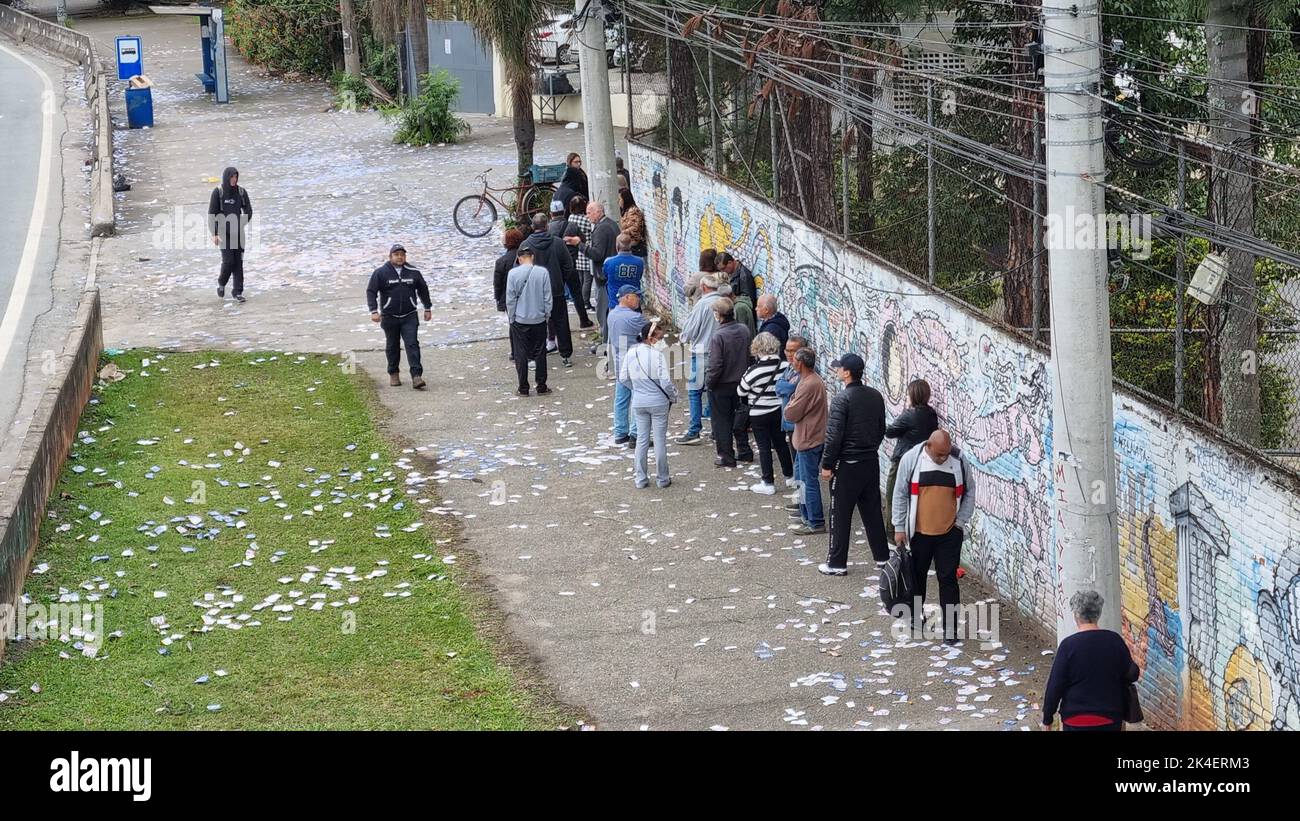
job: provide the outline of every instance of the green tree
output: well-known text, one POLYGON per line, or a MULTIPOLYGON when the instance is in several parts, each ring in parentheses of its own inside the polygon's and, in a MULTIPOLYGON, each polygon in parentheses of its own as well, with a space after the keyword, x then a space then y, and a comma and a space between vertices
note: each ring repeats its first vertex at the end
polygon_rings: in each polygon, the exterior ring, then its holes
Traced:
POLYGON ((496 47, 505 70, 505 80, 510 94, 513 131, 517 152, 517 173, 522 178, 533 164, 536 133, 532 102, 536 73, 540 60, 539 50, 534 32, 549 18, 558 5, 537 0, 435 0, 434 7, 442 14, 452 14, 473 26, 480 35, 496 47))

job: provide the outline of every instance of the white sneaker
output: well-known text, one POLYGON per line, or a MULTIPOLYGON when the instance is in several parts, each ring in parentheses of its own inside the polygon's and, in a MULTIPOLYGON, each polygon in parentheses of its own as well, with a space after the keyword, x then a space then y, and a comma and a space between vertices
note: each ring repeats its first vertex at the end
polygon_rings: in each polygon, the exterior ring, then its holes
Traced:
POLYGON ((776 491, 775 485, 764 482, 760 482, 750 486, 750 490, 755 493, 763 495, 775 495, 776 491))
POLYGON ((798 490, 802 488, 802 482, 796 479, 790 477, 784 478, 784 487, 788 490, 798 490))
POLYGON ((847 576, 847 568, 833 568, 826 563, 823 563, 818 566, 818 570, 822 575, 839 576, 847 576))

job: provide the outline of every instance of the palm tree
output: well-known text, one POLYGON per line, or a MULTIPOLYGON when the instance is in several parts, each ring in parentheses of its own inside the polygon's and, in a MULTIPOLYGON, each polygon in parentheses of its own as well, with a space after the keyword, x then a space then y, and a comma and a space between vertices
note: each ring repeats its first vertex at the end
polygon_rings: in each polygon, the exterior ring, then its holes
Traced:
POLYGON ((546 3, 541 0, 434 0, 433 6, 440 16, 451 15, 470 24, 478 34, 496 47, 504 66, 506 84, 510 93, 514 138, 516 144, 519 176, 524 176, 533 162, 536 131, 533 113, 533 100, 535 77, 540 58, 537 41, 533 34, 550 16, 554 3, 546 3))
POLYGON ((427 24, 428 12, 424 0, 370 0, 369 11, 373 29, 380 37, 389 42, 395 42, 397 33, 404 28, 411 34, 411 51, 415 66, 414 90, 418 94, 420 78, 429 72, 429 49, 427 24))

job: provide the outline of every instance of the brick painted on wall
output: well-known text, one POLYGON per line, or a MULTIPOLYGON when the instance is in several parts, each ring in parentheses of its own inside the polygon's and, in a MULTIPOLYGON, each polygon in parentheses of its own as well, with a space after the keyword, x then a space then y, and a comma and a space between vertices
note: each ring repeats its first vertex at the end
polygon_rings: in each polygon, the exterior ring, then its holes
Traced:
MULTIPOLYGON (((976 507, 962 562, 1048 631, 1055 631, 1055 560, 1051 524, 1051 382, 1046 357, 978 316, 926 291, 889 268, 695 168, 634 144, 628 152, 636 199, 645 208, 651 244, 647 286, 655 306, 681 320, 687 308, 683 288, 703 247, 734 251, 753 270, 762 291, 776 296, 795 333, 804 334, 822 353, 859 352, 867 362, 866 379, 883 393, 891 416, 904 409, 907 382, 924 377, 934 387, 934 406, 977 470, 976 507)), ((1300 543, 1300 498, 1287 478, 1157 408, 1117 392, 1115 411, 1123 631, 1144 674, 1140 686, 1149 723, 1170 728, 1300 728, 1300 543)))

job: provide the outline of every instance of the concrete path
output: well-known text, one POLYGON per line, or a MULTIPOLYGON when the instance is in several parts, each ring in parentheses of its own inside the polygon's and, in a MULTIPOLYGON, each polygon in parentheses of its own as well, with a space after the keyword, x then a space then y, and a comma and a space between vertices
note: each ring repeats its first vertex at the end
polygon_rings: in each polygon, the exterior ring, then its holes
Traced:
MULTIPOLYGON (((221 108, 205 99, 191 75, 199 57, 188 23, 140 18, 82 21, 80 28, 107 42, 117 33, 141 33, 155 91, 156 129, 123 133, 122 161, 135 189, 121 203, 121 236, 106 243, 99 277, 105 296, 107 346, 356 351, 360 365, 377 380, 393 433, 412 445, 404 466, 413 484, 437 485, 445 504, 435 512, 459 518, 478 568, 494 587, 510 628, 530 647, 565 699, 588 710, 599 727, 626 729, 917 728, 1017 729, 1030 726, 1045 676, 1044 637, 1002 612, 1000 646, 952 648, 891 638, 892 620, 879 611, 874 566, 854 565, 849 578, 829 579, 815 573, 827 543, 792 537, 781 497, 759 497, 746 489, 757 473, 713 469, 708 447, 672 448, 674 483, 668 490, 634 490, 629 452, 607 441, 613 391, 580 341, 573 370, 556 369, 551 397, 519 399, 489 284, 497 239, 469 240, 456 233, 450 218, 453 202, 472 189, 474 175, 491 166, 504 181, 515 161, 508 123, 473 117, 474 135, 463 145, 413 150, 390 145, 391 128, 371 114, 326 113, 330 95, 323 86, 260 77, 232 54, 232 104, 221 108), (428 392, 386 387, 379 334, 364 311, 365 278, 396 239, 431 281, 436 317, 423 331, 428 392), (202 212, 215 177, 229 163, 238 166, 252 197, 261 246, 247 256, 248 304, 239 307, 214 295, 217 254, 200 238, 193 246, 164 232, 202 212)), ((538 161, 551 162, 582 146, 581 131, 539 128, 538 161)), ((985 594, 964 580, 968 602, 985 594)), ((859 532, 854 557, 866 555, 859 532)))

